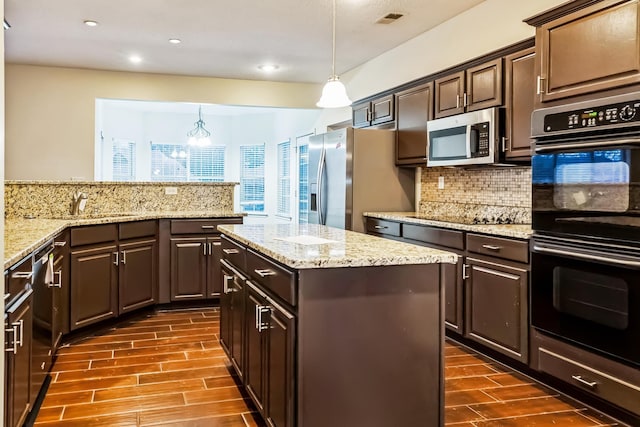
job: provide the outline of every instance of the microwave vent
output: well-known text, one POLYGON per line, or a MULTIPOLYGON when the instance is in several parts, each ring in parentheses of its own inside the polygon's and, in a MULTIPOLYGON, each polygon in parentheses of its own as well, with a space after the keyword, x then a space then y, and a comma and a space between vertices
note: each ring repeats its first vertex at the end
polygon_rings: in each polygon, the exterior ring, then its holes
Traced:
POLYGON ((398 13, 390 13, 377 20, 376 23, 381 24, 390 24, 396 21, 405 15, 398 13))

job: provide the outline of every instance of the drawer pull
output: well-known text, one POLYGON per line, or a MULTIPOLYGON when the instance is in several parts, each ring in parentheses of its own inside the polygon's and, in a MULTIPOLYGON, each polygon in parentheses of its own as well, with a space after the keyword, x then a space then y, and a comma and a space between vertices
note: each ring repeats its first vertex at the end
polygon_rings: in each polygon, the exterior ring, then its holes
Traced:
POLYGON ((572 375, 572 379, 573 379, 581 384, 586 386, 590 388, 595 388, 598 384, 598 383, 594 381, 592 382, 589 381, 584 379, 581 375, 572 375))
POLYGON ((375 225, 374 228, 377 229, 387 229, 390 227, 386 226, 375 225))
POLYGON ((46 364, 46 362, 42 362, 40 367, 42 371, 43 369, 44 371, 46 364))
POLYGON ((32 278, 33 274, 32 270, 31 272, 16 272, 11 275, 12 278, 17 279, 24 279, 29 280, 32 278))
POLYGON ((498 251, 502 249, 502 247, 501 246, 493 245, 483 244, 482 247, 486 249, 494 251, 498 251))
POLYGON ((259 276, 264 278, 264 277, 276 275, 276 272, 272 270, 268 269, 256 269, 253 271, 259 275, 259 276))
POLYGON ((55 247, 63 247, 68 243, 65 241, 55 241, 54 244, 55 247))
POLYGON ((229 255, 234 254, 238 254, 239 252, 239 250, 237 249, 230 249, 226 248, 222 250, 223 252, 224 253, 229 255))
POLYGON ((213 225, 202 225, 201 228, 205 230, 208 230, 215 229, 215 226, 213 225))

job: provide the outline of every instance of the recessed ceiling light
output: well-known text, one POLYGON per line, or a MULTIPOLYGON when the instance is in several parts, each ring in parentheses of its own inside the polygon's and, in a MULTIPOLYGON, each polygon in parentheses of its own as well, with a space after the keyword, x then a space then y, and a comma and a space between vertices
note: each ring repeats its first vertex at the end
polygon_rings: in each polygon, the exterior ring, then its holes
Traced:
POLYGON ((142 62, 142 58, 138 55, 132 55, 130 56, 129 57, 129 61, 136 64, 142 62))
POLYGON ((85 20, 84 23, 87 26, 91 27, 95 27, 99 24, 98 23, 97 21, 89 20, 85 20))
POLYGON ((168 42, 172 44, 180 44, 181 42, 181 40, 176 38, 172 38, 168 39, 168 42))
POLYGON ((279 69, 279 66, 274 64, 265 64, 258 66, 258 69, 265 72, 273 72, 279 69))

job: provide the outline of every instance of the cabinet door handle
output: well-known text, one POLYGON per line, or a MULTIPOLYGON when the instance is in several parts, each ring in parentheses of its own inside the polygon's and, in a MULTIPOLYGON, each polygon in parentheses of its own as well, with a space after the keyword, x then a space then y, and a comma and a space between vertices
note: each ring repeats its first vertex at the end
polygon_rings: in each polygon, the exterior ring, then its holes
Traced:
POLYGON ((493 245, 483 244, 482 247, 489 250, 494 251, 498 251, 502 249, 502 247, 501 246, 493 245))
POLYGON ((200 227, 204 230, 210 230, 215 229, 215 225, 203 225, 200 227))
POLYGON ((226 248, 222 250, 223 252, 224 253, 229 255, 232 254, 238 254, 239 252, 239 250, 237 249, 230 249, 226 248))
POLYGON ((260 306, 256 304, 254 307, 255 311, 255 329, 258 330, 259 330, 259 316, 260 318, 259 312, 260 306))
POLYGON ((213 242, 212 245, 215 246, 221 246, 221 242, 213 242))
POLYGON ((12 273, 11 277, 15 279, 24 279, 29 280, 32 278, 33 274, 33 272, 31 271, 29 272, 16 272, 12 273))
POLYGON ((112 253, 114 254, 113 255, 115 256, 115 260, 114 260, 113 264, 117 266, 119 265, 119 252, 117 251, 112 253))
POLYGON ((388 226, 384 226, 376 225, 373 227, 376 229, 388 229, 388 226))
POLYGON ((122 255, 121 253, 121 262, 122 264, 126 264, 126 251, 121 251, 122 255))
POLYGON ((463 95, 463 107, 467 107, 468 105, 468 96, 466 92, 463 95))
POLYGON ((62 288, 62 270, 60 270, 55 272, 54 273, 54 282, 48 285, 49 288, 62 288), (57 283, 55 279, 55 278, 57 277, 57 283))
POLYGON ((598 383, 594 381, 590 382, 591 381, 586 380, 580 375, 572 375, 572 378, 581 384, 586 386, 590 388, 595 388, 598 384, 598 383))
POLYGON ((463 264, 463 270, 462 274, 463 276, 463 280, 469 279, 468 271, 469 265, 465 264, 463 264))
POLYGON ((253 271, 259 275, 259 276, 264 278, 264 277, 276 275, 276 272, 272 270, 268 269, 256 269, 253 271))
MULTIPOLYGON (((17 339, 14 343, 14 347, 17 347, 18 344, 21 348, 23 346, 24 336, 24 320, 22 319, 17 322, 13 323, 12 324, 13 327, 19 328, 19 339, 17 339)), ((15 335, 18 335, 17 331, 15 335)))
MULTIPOLYGON (((18 332, 17 331, 17 325, 12 323, 11 328, 5 328, 5 333, 11 333, 13 334, 12 347, 8 348, 4 348, 6 352, 11 352, 16 355, 18 350, 16 337, 18 332)), ((6 340, 5 343, 5 347, 7 343, 7 341, 6 340)))
POLYGON ((506 143, 507 139, 506 137, 502 137, 501 140, 501 146, 502 152, 506 152, 507 151, 506 147, 506 143))
POLYGON ((458 93, 456 96, 456 108, 460 108, 460 96, 458 93))
POLYGON ((208 247, 207 243, 202 243, 203 249, 203 255, 206 256, 207 254, 207 245, 208 247))
POLYGON ((232 287, 231 289, 228 285, 229 281, 233 279, 233 276, 225 274, 224 273, 223 280, 223 292, 224 294, 228 294, 232 292, 232 287))
POLYGON ((537 95, 539 95, 545 93, 544 88, 542 82, 547 79, 541 76, 537 76, 537 95))
POLYGON ((261 332, 270 328, 270 326, 269 322, 264 322, 262 318, 262 314, 266 313, 270 313, 272 309, 270 306, 259 306, 259 316, 258 331, 261 332))
POLYGON ((63 247, 68 243, 65 241, 55 241, 54 244, 55 247, 63 247))

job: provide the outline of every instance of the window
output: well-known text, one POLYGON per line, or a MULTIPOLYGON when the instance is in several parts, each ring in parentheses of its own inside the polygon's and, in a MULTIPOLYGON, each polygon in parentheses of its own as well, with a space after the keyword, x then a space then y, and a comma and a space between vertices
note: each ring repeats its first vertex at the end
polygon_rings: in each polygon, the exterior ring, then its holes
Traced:
POLYGON ((207 147, 189 147, 188 155, 189 157, 189 181, 214 182, 223 182, 225 170, 225 146, 209 146, 207 147))
POLYGON ((277 214, 280 215, 289 217, 291 214, 291 205, 290 201, 291 197, 290 180, 291 182, 290 163, 290 140, 277 145, 277 214))
POLYGON ((163 144, 151 143, 151 177, 153 181, 188 181, 211 182, 220 182, 224 181, 225 146, 192 147, 178 144, 163 144))
POLYGON ((298 167, 299 187, 298 189, 299 193, 299 201, 298 205, 299 213, 299 223, 308 223, 309 204, 308 167, 308 145, 301 145, 299 148, 299 163, 298 167))
POLYGON ((264 194, 265 172, 264 168, 265 152, 265 145, 254 145, 252 146, 240 146, 240 207, 243 212, 264 212, 265 208, 264 203, 264 194))
POLYGON ((113 181, 133 181, 135 178, 135 142, 119 140, 114 140, 112 146, 112 177, 113 181))

